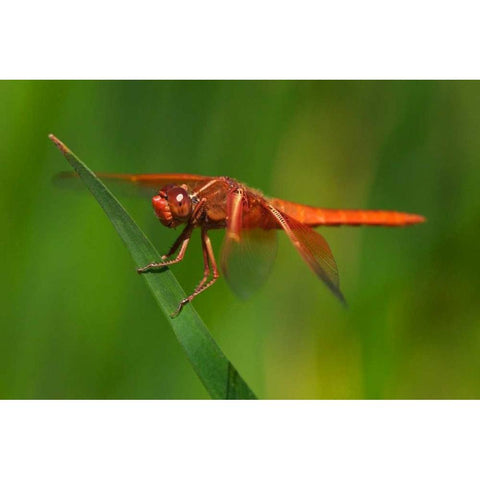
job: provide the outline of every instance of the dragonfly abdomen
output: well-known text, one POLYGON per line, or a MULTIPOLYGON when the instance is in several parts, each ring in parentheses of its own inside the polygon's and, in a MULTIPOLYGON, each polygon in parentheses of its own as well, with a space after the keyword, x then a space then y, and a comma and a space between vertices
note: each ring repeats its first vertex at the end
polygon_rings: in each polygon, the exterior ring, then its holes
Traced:
POLYGON ((331 209, 319 208, 285 201, 273 198, 272 203, 275 207, 296 219, 296 220, 312 227, 324 225, 333 226, 347 225, 354 226, 366 225, 375 226, 406 226, 426 221, 424 217, 420 215, 393 211, 375 210, 357 210, 331 209))

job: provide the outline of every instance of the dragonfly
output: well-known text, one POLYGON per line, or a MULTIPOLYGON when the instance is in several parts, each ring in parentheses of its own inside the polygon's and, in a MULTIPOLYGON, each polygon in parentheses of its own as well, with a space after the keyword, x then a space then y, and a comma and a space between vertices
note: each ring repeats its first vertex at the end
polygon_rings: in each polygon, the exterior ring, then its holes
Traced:
MULTIPOLYGON (((241 298, 246 298, 263 284, 269 273, 276 255, 277 230, 283 230, 297 251, 309 267, 341 302, 346 303, 340 288, 338 268, 330 248, 324 237, 312 228, 322 226, 358 225, 399 227, 416 224, 426 221, 421 215, 393 211, 373 210, 353 210, 320 208, 264 196, 261 192, 227 176, 204 176, 192 174, 133 174, 101 173, 97 177, 110 181, 132 184, 153 193, 151 200, 154 212, 162 225, 169 228, 183 227, 182 231, 166 254, 137 270, 141 274, 165 268, 181 262, 185 255, 194 230, 200 229, 203 258, 203 276, 193 292, 181 301, 172 316, 177 316, 186 304, 216 283, 222 271, 231 289, 241 298), (226 229, 218 267, 209 235, 209 230, 226 229)), ((63 176, 73 176, 64 172, 63 176)))

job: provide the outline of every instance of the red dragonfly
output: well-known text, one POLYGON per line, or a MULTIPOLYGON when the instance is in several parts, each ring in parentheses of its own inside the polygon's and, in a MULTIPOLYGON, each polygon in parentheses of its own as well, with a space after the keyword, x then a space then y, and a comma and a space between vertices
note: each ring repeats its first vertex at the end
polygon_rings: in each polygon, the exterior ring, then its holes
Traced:
POLYGON ((178 263, 184 258, 192 233, 196 228, 200 228, 203 255, 204 269, 203 277, 191 295, 182 300, 172 316, 178 315, 184 306, 216 282, 220 275, 208 233, 212 229, 227 229, 221 254, 221 268, 231 288, 241 297, 246 297, 266 279, 276 254, 276 230, 283 230, 306 263, 340 301, 345 302, 340 290, 337 266, 326 240, 311 228, 319 226, 357 225, 404 226, 423 222, 425 218, 420 215, 390 211, 364 210, 342 210, 319 208, 266 197, 262 193, 228 177, 212 177, 188 174, 98 174, 100 178, 130 183, 156 191, 151 201, 156 215, 162 224, 170 229, 184 224, 183 230, 170 249, 161 259, 138 269, 140 274, 178 263))

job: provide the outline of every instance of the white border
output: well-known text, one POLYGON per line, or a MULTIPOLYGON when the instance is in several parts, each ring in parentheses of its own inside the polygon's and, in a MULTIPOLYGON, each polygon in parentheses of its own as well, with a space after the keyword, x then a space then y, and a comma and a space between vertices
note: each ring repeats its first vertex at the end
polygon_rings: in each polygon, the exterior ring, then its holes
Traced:
POLYGON ((83 402, 33 401, 29 402, 2 402, 0 406, 1 442, 2 460, 0 464, 0 478, 90 478, 260 478, 372 478, 376 479, 435 478, 478 478, 479 470, 478 459, 479 403, 471 401, 392 401, 386 402, 364 401, 265 401, 261 402, 183 401, 93 401, 83 402))
POLYGON ((47 0, 43 2, 7 2, 1 8, 0 38, 2 53, 0 76, 4 78, 75 78, 80 79, 99 78, 240 79, 273 78, 327 79, 390 78, 479 78, 477 3, 460 0, 455 3, 405 0, 401 2, 338 0, 334 2, 298 0, 294 2, 247 0, 242 2, 206 1, 165 2, 161 1, 111 2, 100 1, 64 2, 47 0))

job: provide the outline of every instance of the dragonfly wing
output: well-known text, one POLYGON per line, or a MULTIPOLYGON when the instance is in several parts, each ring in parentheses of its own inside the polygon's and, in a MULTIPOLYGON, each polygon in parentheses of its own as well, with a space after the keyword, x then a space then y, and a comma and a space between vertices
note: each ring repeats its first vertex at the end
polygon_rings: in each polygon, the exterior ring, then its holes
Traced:
POLYGON ((243 228, 243 214, 245 206, 245 199, 240 191, 229 194, 227 201, 227 229, 221 253, 221 268, 230 287, 239 298, 246 299, 265 283, 275 260, 277 249, 277 237, 275 229, 265 230, 258 228, 243 228))
MULTIPOLYGON (((94 173, 109 186, 113 186, 114 189, 126 195, 151 197, 157 193, 159 189, 166 185, 171 184, 181 185, 185 184, 194 189, 199 184, 204 183, 214 178, 205 176, 190 174, 127 174, 105 173, 94 173)), ((78 175, 74 172, 61 172, 54 177, 54 182, 60 186, 70 188, 77 188, 81 182, 78 182, 78 175)))
POLYGON ((268 209, 270 214, 274 216, 276 220, 285 232, 301 256, 313 271, 328 287, 332 292, 342 303, 346 303, 342 293, 340 292, 338 269, 334 258, 329 246, 323 236, 309 227, 277 209, 272 205, 268 205, 264 208, 268 209))

